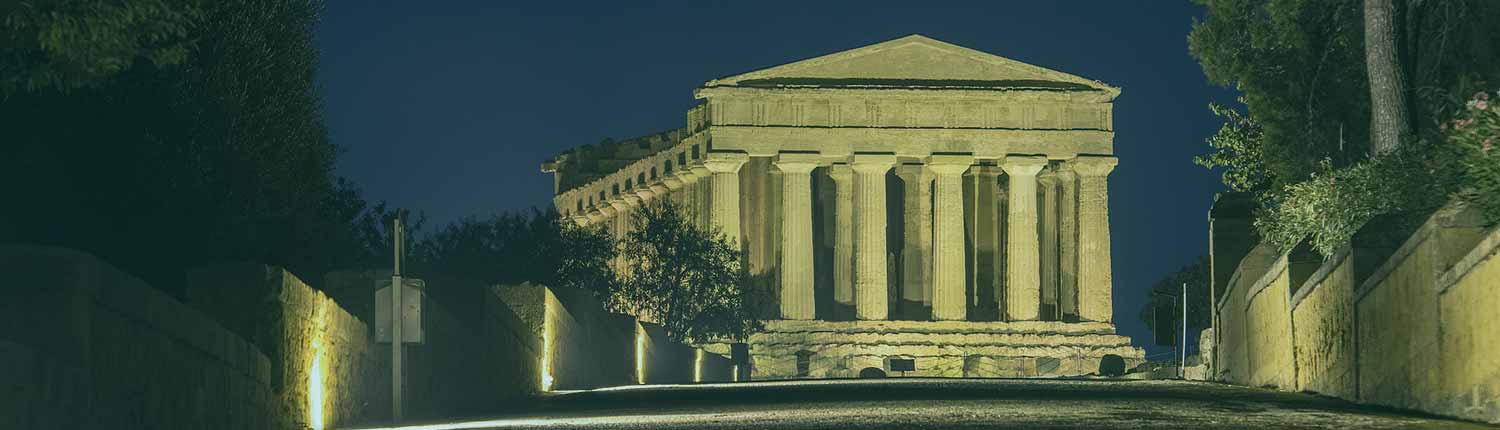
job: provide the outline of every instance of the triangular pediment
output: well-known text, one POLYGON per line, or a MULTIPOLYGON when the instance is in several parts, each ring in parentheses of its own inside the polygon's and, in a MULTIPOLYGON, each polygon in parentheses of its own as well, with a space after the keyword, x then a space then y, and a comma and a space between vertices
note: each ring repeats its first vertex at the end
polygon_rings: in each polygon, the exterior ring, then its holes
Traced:
POLYGON ((1101 91, 1118 94, 1117 88, 1101 82, 1028 64, 918 35, 911 35, 889 41, 711 81, 704 84, 704 88, 721 87, 840 87, 919 88, 1036 89, 1071 91, 1101 91))

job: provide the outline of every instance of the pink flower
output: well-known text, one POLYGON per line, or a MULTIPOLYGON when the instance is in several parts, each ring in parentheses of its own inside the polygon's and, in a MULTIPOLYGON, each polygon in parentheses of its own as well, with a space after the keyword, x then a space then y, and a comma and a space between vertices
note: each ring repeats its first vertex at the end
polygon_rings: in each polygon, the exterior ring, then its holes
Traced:
POLYGON ((1460 130, 1472 123, 1474 120, 1470 118, 1466 119, 1456 120, 1454 126, 1455 130, 1460 130))
POLYGON ((1475 103, 1475 108, 1479 110, 1485 110, 1489 107, 1486 100, 1480 100, 1475 103))
POLYGON ((1489 96, 1487 92, 1481 91, 1474 94, 1473 99, 1478 100, 1488 100, 1489 96))
POLYGON ((1492 137, 1486 139, 1483 143, 1481 148, 1483 153, 1487 156, 1491 150, 1493 146, 1493 142, 1494 138, 1492 137))

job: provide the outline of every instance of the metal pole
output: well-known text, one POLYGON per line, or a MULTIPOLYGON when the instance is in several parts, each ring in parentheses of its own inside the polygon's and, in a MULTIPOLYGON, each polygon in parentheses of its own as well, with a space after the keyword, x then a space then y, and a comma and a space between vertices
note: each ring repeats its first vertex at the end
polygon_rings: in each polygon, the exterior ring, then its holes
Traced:
POLYGON ((393 235, 394 249, 394 263, 392 281, 390 289, 391 293, 392 351, 391 359, 392 365, 392 421, 400 423, 403 419, 402 394, 402 366, 403 316, 402 309, 403 287, 401 272, 401 266, 404 231, 399 211, 394 221, 393 235))
POLYGON ((1187 305, 1188 301, 1187 290, 1187 285, 1184 281, 1182 285, 1182 306, 1181 310, 1182 316, 1182 326, 1181 359, 1179 369, 1180 377, 1185 379, 1185 370, 1187 343, 1187 320, 1188 310, 1187 305))

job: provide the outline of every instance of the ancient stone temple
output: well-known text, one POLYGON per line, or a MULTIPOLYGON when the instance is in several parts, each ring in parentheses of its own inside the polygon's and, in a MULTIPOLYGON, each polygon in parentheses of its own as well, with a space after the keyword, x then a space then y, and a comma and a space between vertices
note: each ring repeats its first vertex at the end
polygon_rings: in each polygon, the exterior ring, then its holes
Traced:
POLYGON ((850 377, 877 369, 890 375, 1004 377, 1084 374, 1096 371, 1104 354, 1121 355, 1129 365, 1143 361, 1143 352, 1113 330, 1107 178, 1113 167, 1112 103, 1121 91, 1103 83, 916 35, 711 81, 694 91, 703 102, 688 112, 686 127, 645 137, 575 148, 542 165, 555 176, 557 209, 565 218, 582 225, 603 225, 619 236, 626 233, 630 211, 655 199, 669 199, 689 209, 700 225, 721 229, 744 249, 748 267, 775 300, 766 330, 748 340, 753 378, 850 377))

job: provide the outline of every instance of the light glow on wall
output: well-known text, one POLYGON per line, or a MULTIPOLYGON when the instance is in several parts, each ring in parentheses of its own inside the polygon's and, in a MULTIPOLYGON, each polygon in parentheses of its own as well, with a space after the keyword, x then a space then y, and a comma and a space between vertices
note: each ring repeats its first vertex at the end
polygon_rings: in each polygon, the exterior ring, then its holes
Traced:
POLYGON ((543 343, 542 350, 542 356, 539 367, 539 373, 540 391, 545 392, 552 391, 554 384, 554 380, 552 372, 551 363, 554 352, 552 347, 553 337, 552 306, 550 292, 548 292, 548 300, 544 307, 544 315, 542 339, 543 343))
POLYGON ((739 380, 739 366, 740 365, 736 364, 732 366, 732 381, 734 382, 738 382, 739 380))
POLYGON ((310 427, 315 430, 322 430, 325 426, 325 395, 324 370, 322 365, 324 337, 327 325, 326 320, 326 297, 316 297, 314 317, 312 322, 313 330, 309 349, 312 355, 308 371, 309 376, 307 384, 308 404, 308 419, 310 427))
POLYGON ((644 328, 638 321, 636 335, 636 375, 638 384, 645 384, 645 333, 644 328))
POLYGON ((698 383, 702 382, 702 373, 703 349, 695 349, 694 376, 694 382, 698 383))

